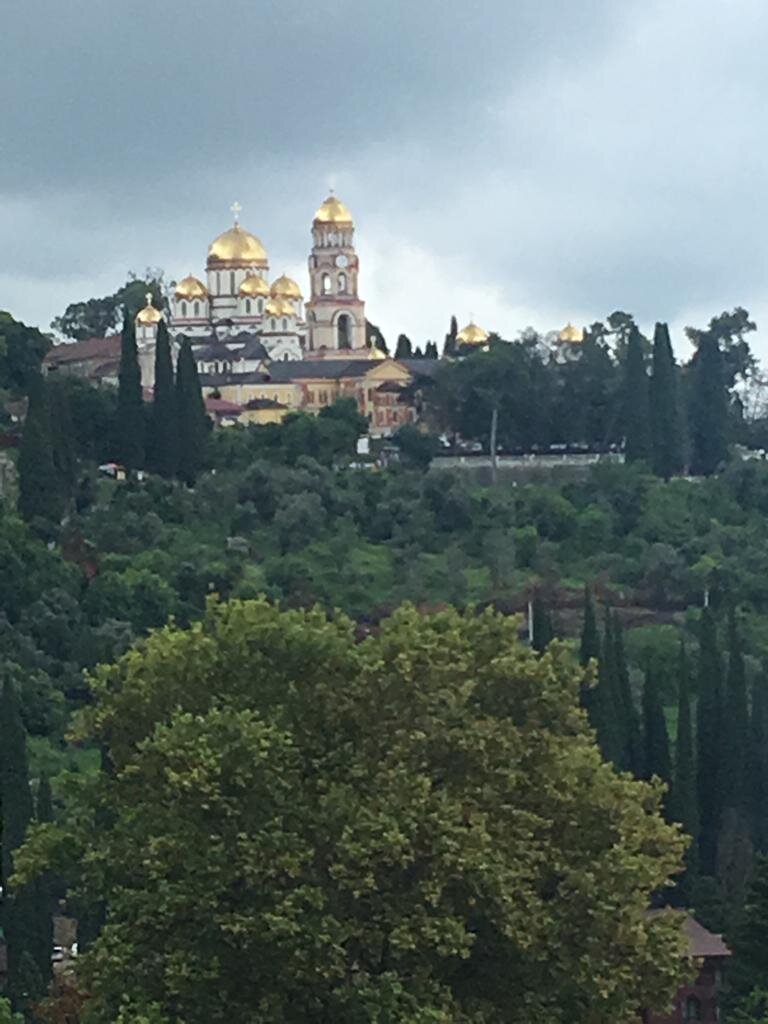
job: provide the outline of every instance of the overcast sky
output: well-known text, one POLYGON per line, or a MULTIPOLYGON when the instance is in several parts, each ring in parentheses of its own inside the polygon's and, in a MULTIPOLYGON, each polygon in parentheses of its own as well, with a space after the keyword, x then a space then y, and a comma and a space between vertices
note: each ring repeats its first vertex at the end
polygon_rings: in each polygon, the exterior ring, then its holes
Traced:
POLYGON ((70 302, 115 291, 131 269, 160 266, 171 279, 203 271, 208 243, 230 224, 232 201, 243 204, 242 223, 262 239, 275 277, 286 269, 305 287, 312 214, 332 184, 354 214, 367 315, 391 337, 404 330, 416 342, 443 337, 451 312, 512 337, 528 324, 542 330, 602 318, 617 307, 633 312, 644 326, 663 318, 680 330, 736 304, 746 305, 763 329, 768 322, 768 4, 762 0, 326 0, 26 0, 3 4, 0 55, 0 307, 43 328, 70 302))

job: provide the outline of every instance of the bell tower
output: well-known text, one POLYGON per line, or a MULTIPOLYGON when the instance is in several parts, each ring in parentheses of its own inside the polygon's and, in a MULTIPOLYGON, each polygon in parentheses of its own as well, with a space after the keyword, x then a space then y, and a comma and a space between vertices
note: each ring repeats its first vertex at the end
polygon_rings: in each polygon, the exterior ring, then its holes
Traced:
POLYGON ((370 350, 366 349, 366 328, 364 303, 358 296, 358 259, 353 245, 354 227, 350 211, 332 192, 315 214, 312 227, 313 245, 309 259, 311 294, 306 306, 308 358, 349 357, 365 358, 370 350))

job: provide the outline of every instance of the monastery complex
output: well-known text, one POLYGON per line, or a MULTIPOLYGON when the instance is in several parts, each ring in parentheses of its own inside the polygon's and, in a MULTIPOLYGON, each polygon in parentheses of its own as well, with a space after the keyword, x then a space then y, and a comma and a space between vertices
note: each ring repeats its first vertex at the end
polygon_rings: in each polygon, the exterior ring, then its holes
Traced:
MULTIPOLYGON (((278 422, 290 411, 316 412, 343 396, 355 398, 374 435, 388 435, 402 425, 419 419, 421 391, 434 375, 439 364, 434 358, 393 359, 377 348, 368 333, 364 302, 359 293, 359 262, 354 243, 355 226, 350 211, 338 197, 331 193, 316 211, 311 226, 311 247, 308 259, 308 294, 288 275, 272 276, 266 250, 259 238, 240 225, 240 204, 233 204, 234 223, 209 245, 204 275, 189 274, 173 285, 168 300, 168 327, 175 356, 184 338, 190 340, 209 411, 218 422, 278 422)), ((45 370, 75 373, 99 381, 116 383, 119 364, 120 335, 55 346, 45 359, 45 370)), ((167 316, 153 305, 150 295, 135 319, 136 339, 143 386, 150 395, 154 384, 155 345, 159 323, 167 316)), ((457 343, 464 352, 487 346, 489 333, 472 321, 457 334, 457 343)), ((582 333, 569 324, 559 335, 561 358, 577 349, 582 333)))

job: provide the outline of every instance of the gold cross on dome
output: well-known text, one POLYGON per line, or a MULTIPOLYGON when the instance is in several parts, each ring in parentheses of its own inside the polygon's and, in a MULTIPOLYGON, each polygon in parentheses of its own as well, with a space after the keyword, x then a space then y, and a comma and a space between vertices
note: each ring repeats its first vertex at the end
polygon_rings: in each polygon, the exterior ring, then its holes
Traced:
POLYGON ((239 224, 239 215, 242 210, 242 205, 236 201, 231 205, 230 209, 234 216, 234 220, 235 224, 239 224))

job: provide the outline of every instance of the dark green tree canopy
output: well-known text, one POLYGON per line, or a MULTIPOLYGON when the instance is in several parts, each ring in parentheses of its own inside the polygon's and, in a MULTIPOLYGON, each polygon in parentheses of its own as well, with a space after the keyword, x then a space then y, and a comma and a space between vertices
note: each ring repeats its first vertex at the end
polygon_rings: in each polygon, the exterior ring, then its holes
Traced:
POLYGON ((145 294, 151 292, 155 308, 167 311, 163 270, 148 268, 142 276, 132 271, 126 283, 113 294, 102 298, 94 298, 70 304, 61 316, 53 320, 51 327, 56 333, 75 340, 82 340, 93 337, 100 337, 114 332, 127 314, 134 316, 145 304, 145 294))

